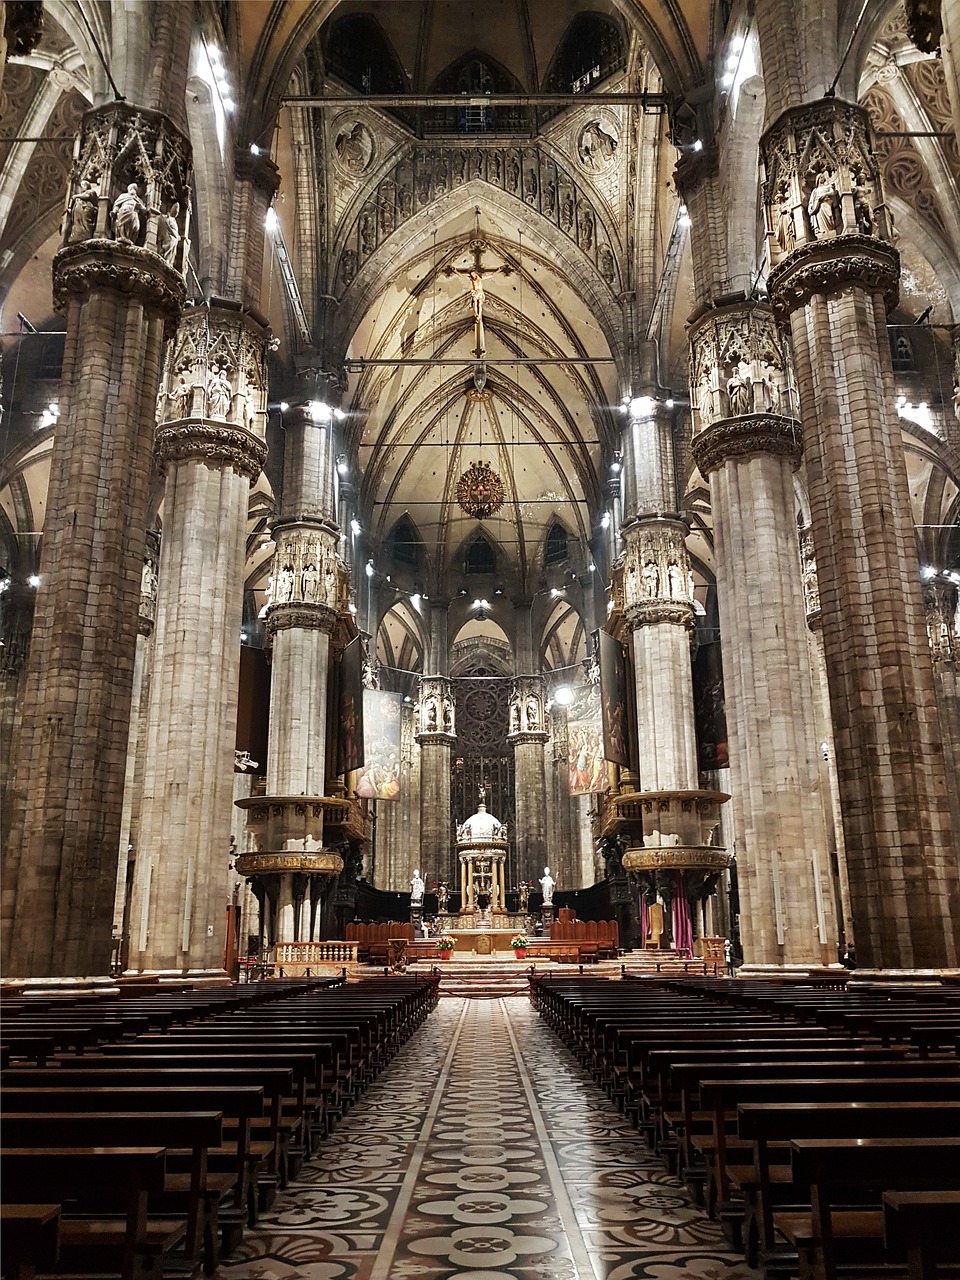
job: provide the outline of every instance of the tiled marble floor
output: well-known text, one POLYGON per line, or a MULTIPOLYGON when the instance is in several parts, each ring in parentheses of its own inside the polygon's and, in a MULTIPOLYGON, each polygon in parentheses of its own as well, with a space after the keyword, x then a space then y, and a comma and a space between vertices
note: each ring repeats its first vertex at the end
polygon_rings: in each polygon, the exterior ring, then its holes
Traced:
POLYGON ((755 1280, 756 1274, 725 1248, 719 1228, 691 1206, 681 1188, 523 999, 488 1001, 445 999, 372 1087, 221 1272, 224 1280, 397 1280, 401 1278, 497 1280, 755 1280))

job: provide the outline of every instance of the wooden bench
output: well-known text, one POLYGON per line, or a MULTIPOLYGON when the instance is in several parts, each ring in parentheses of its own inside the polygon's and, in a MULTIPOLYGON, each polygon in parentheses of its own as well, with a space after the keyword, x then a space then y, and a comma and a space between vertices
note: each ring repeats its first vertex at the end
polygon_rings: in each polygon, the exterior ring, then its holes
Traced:
POLYGON ((883 1193, 885 1252, 894 1258, 906 1255, 910 1280, 935 1280, 937 1264, 960 1264, 960 1233, 956 1230, 960 1218, 960 1191, 914 1192, 888 1192, 883 1193))
POLYGON ((5 1280, 32 1280, 38 1271, 51 1271, 56 1268, 59 1258, 59 1232, 60 1206, 47 1204, 27 1205, 5 1203, 0 1208, 0 1254, 5 1280))
POLYGON ((156 1275, 159 1259, 185 1240, 187 1220, 148 1217, 150 1202, 164 1190, 166 1154, 164 1147, 3 1148, 0 1152, 0 1164, 7 1187, 16 1187, 17 1200, 25 1204, 49 1204, 52 1200, 62 1205, 59 1232, 60 1270, 118 1271, 122 1280, 152 1280, 156 1275))
POLYGON ((960 1138, 852 1139, 795 1140, 790 1143, 792 1180, 797 1187, 809 1187, 809 1212, 775 1213, 774 1225, 794 1247, 799 1257, 801 1280, 836 1280, 838 1264, 870 1265, 884 1262, 882 1195, 891 1190, 960 1190, 960 1138), (865 1196, 864 1206, 853 1210, 835 1208, 838 1196, 848 1203, 852 1190, 865 1196))

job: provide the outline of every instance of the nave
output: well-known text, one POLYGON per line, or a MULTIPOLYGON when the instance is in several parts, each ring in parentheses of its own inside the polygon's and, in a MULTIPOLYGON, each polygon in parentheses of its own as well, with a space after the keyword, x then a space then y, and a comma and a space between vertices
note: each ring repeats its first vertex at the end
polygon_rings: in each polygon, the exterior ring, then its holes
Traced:
POLYGON ((726 1247, 719 1225, 692 1206, 685 1191, 523 998, 492 1000, 444 999, 324 1144, 317 1159, 307 1163, 220 1273, 224 1280, 376 1280, 406 1277, 516 1280, 746 1280, 757 1275, 726 1247))

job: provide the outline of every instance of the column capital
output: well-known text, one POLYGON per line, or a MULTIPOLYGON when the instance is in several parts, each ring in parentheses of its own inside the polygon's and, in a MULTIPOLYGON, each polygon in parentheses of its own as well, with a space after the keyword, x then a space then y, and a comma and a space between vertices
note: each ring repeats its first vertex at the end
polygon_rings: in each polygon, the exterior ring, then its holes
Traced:
POLYGON ((787 458, 795 470, 802 456, 802 430, 799 420, 770 414, 751 414, 743 417, 722 419, 713 423, 693 438, 691 446, 694 459, 703 476, 707 477, 729 460, 738 460, 762 454, 772 454, 787 458))
POLYGON ((165 423, 189 419, 201 419, 235 424, 259 438, 265 436, 267 383, 266 348, 271 334, 267 326, 238 307, 216 305, 191 307, 182 316, 174 339, 167 352, 163 379, 157 402, 157 421, 165 423))
POLYGON ((719 150, 714 144, 704 146, 699 152, 689 151, 681 156, 674 167, 674 179, 677 192, 685 203, 691 199, 703 182, 715 179, 719 173, 719 150))
POLYGON ((53 296, 56 309, 63 312, 72 297, 84 297, 95 289, 107 289, 126 296, 135 296, 167 318, 168 337, 172 336, 173 327, 180 315, 186 294, 182 277, 148 250, 134 245, 122 245, 107 239, 64 245, 55 256, 53 266, 53 296))
POLYGON ((835 294, 853 285, 871 293, 882 292, 888 311, 896 307, 899 296, 900 256, 894 247, 864 235, 852 234, 837 237, 829 241, 811 243, 798 248, 772 271, 768 280, 768 287, 778 321, 786 321, 792 312, 804 306, 814 294, 835 294))
POLYGON ((545 684, 541 676, 521 676, 514 679, 511 689, 509 709, 509 728, 507 739, 514 746, 526 743, 544 743, 548 740, 545 684))
POLYGON ((234 175, 236 180, 251 183, 269 197, 273 196, 281 185, 281 177, 279 167, 265 154, 255 154, 247 148, 239 147, 234 152, 234 175))
POLYGON ((451 744, 456 740, 455 723, 455 704, 451 681, 446 675, 421 676, 418 701, 415 709, 416 719, 416 738, 421 747, 439 744, 451 744))
POLYGON ((340 562, 336 552, 337 533, 320 523, 292 522, 274 523, 273 529, 276 545, 273 574, 270 583, 270 597, 265 620, 269 633, 294 628, 331 632, 345 602, 346 572, 340 562))
POLYGON ((241 427, 220 425, 207 421, 191 420, 162 426, 157 431, 155 442, 155 457, 161 469, 184 460, 198 460, 215 469, 232 466, 235 471, 248 477, 253 484, 259 476, 267 455, 267 444, 251 432, 241 427))
POLYGON ((624 617, 631 630, 650 625, 669 623, 691 631, 696 627, 693 606, 693 585, 685 543, 687 526, 680 520, 658 519, 634 522, 623 530, 625 549, 623 575, 624 617))

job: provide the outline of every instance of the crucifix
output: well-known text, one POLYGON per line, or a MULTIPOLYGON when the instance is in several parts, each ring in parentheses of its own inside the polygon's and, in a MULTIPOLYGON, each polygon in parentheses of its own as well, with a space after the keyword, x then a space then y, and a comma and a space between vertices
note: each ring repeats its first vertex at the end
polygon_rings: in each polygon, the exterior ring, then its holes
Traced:
POLYGON ((473 264, 467 268, 455 268, 447 266, 444 270, 444 275, 463 274, 469 279, 471 301, 474 317, 475 348, 474 355, 479 361, 486 353, 483 314, 485 300, 484 277, 499 273, 506 276, 512 273, 512 268, 506 265, 486 269, 482 264, 482 258, 487 243, 481 239, 475 239, 470 242, 469 249, 473 256, 473 264))

